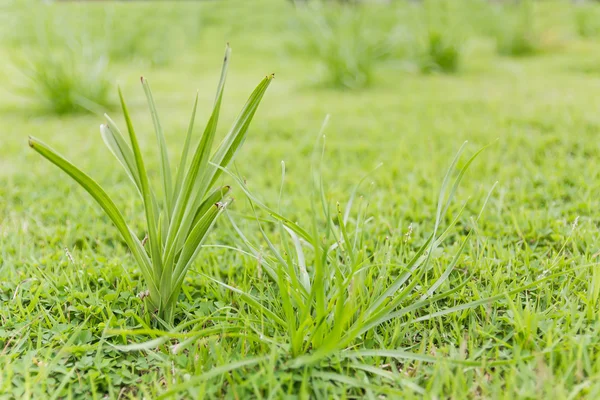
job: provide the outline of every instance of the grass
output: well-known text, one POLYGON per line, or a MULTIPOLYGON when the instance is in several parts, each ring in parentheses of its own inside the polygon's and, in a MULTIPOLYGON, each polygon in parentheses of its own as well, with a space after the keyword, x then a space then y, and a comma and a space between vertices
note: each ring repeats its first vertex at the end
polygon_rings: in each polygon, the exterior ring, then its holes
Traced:
MULTIPOLYGON (((38 103, 40 108, 59 115, 86 112, 93 112, 100 113, 114 104, 110 94, 112 86, 107 57, 86 51, 82 53, 75 50, 67 49, 63 53, 44 50, 32 55, 30 59, 22 62, 22 71, 28 80, 21 92, 38 103)), ((86 46, 78 46, 80 50, 86 46)))
POLYGON ((381 29, 370 24, 362 8, 356 5, 337 5, 332 8, 326 7, 318 3, 310 2, 305 5, 297 3, 297 34, 292 42, 292 46, 317 58, 322 71, 320 79, 325 85, 333 87, 354 89, 368 87, 372 82, 377 62, 384 58, 389 51, 390 41, 392 35, 391 30, 381 29))
POLYGON ((577 32, 581 37, 588 38, 598 37, 600 34, 600 7, 593 4, 585 4, 575 9, 574 15, 574 19, 577 32))
MULTIPOLYGON (((0 119, 4 128, 0 150, 0 398, 72 398, 291 397, 338 398, 358 397, 519 398, 595 398, 599 396, 598 215, 600 195, 597 136, 600 127, 597 72, 581 72, 600 49, 596 41, 577 36, 570 3, 546 2, 535 5, 536 22, 566 40, 563 46, 526 58, 499 57, 493 39, 480 33, 467 37, 459 74, 413 74, 386 60, 377 64, 370 87, 355 92, 313 86, 315 56, 290 51, 296 8, 284 1, 259 0, 251 3, 199 2, 207 21, 195 47, 175 55, 168 67, 111 61, 111 71, 127 97, 151 185, 161 187, 161 155, 153 137, 145 93, 138 89, 140 74, 150 78, 170 161, 179 157, 189 122, 190 90, 199 88, 197 125, 205 124, 214 103, 214 84, 220 77, 214 65, 228 39, 236 50, 224 102, 242 105, 258 77, 274 71, 277 76, 255 117, 242 151, 216 185, 231 184, 237 199, 211 233, 210 242, 190 268, 178 299, 178 327, 170 331, 155 329, 144 320, 146 283, 131 254, 107 218, 85 192, 26 147, 28 135, 44 137, 108 191, 139 239, 146 231, 143 203, 126 174, 111 167, 96 127, 105 120, 93 114, 57 115, 44 113, 9 88, 26 82, 22 74, 3 63, 0 74, 0 119), (354 198, 346 226, 351 236, 359 223, 360 247, 369 266, 363 287, 345 288, 373 294, 392 283, 434 230, 438 197, 446 170, 463 140, 470 140, 465 150, 472 153, 491 143, 465 174, 440 226, 447 227, 457 219, 443 244, 432 253, 431 265, 413 294, 417 296, 441 278, 470 233, 455 268, 438 291, 458 290, 440 301, 385 322, 353 340, 352 345, 299 367, 292 365, 296 355, 313 354, 314 341, 303 341, 292 350, 292 329, 271 323, 273 317, 223 284, 261 300, 261 305, 287 321, 278 282, 269 278, 266 265, 280 266, 265 236, 285 260, 285 252, 299 265, 294 238, 266 211, 245 199, 244 190, 320 240, 329 234, 328 245, 340 230, 337 201, 344 215, 350 198, 354 198), (317 170, 332 219, 313 207, 311 163, 315 136, 329 113, 324 159, 317 170), (259 260, 238 250, 248 251, 238 229, 259 254, 259 260), (471 309, 455 309, 463 304, 491 298, 471 309), (285 185, 281 196, 281 160, 285 161, 285 185)), ((391 11, 408 14, 402 1, 391 8, 372 6, 370 18, 388 21, 391 11)), ((354 266, 343 254, 329 262, 332 270, 354 266)), ((313 280, 312 249, 302 243, 309 276, 313 280)), ((123 16, 154 4, 121 4, 123 16)), ((0 53, 29 52, 3 41, 0 53)), ((235 120, 237 110, 223 107, 221 120, 235 120)), ((63 10, 97 6, 61 2, 63 10)), ((335 319, 326 319, 323 333, 335 330, 335 319)), ((327 296, 339 296, 333 279, 327 296)), ((222 138, 228 131, 218 129, 215 136, 222 138)), ((465 167, 466 159, 457 162, 458 171, 465 167)))
MULTIPOLYGON (((201 17, 197 5, 187 4, 175 8, 159 3, 152 7, 132 5, 127 13, 122 13, 123 5, 118 3, 107 5, 73 5, 68 7, 51 2, 40 3, 36 0, 26 0, 22 2, 7 3, 2 42, 6 43, 15 68, 22 71, 29 79, 22 92, 49 112, 60 114, 91 112, 102 115, 114 102, 111 96, 111 77, 110 64, 127 62, 147 66, 166 66, 187 46, 194 47, 200 32, 201 17), (172 22, 177 21, 176 27, 172 22)), ((13 88, 17 91, 23 88, 13 88)))
POLYGON ((129 145, 116 125, 107 115, 107 124, 101 125, 100 130, 105 143, 119 161, 142 198, 146 219, 146 238, 137 238, 112 200, 101 186, 55 151, 36 138, 29 137, 29 146, 65 172, 90 194, 115 225, 134 257, 148 287, 146 309, 155 316, 147 315, 147 321, 155 326, 157 321, 166 329, 172 328, 175 316, 177 301, 185 276, 201 248, 204 241, 215 221, 231 200, 228 196, 230 186, 223 186, 211 191, 223 168, 233 159, 244 140, 249 125, 272 78, 268 75, 254 90, 228 135, 211 156, 212 145, 217 127, 231 49, 227 46, 213 110, 188 167, 187 158, 191 146, 197 104, 196 100, 175 180, 173 178, 163 131, 148 81, 142 77, 141 81, 148 100, 148 104, 153 121, 161 157, 162 198, 157 200, 156 191, 151 187, 139 145, 127 107, 120 91, 119 96, 129 135, 129 145))
POLYGON ((447 73, 452 73, 457 72, 460 66, 462 49, 460 43, 450 37, 447 33, 431 30, 426 36, 418 57, 418 63, 420 70, 424 73, 440 72, 447 73))
POLYGON ((517 4, 507 5, 500 9, 500 14, 496 20, 497 24, 495 33, 497 50, 499 54, 507 56, 519 57, 532 55, 539 50, 540 44, 540 40, 536 31, 535 20, 534 3, 530 1, 524 1, 517 4))

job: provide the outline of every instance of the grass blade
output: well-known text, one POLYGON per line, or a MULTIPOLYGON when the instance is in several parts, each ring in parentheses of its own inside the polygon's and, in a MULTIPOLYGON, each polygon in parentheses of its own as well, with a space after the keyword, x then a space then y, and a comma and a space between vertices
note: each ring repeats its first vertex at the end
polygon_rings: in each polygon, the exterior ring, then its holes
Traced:
POLYGON ((159 297, 158 289, 154 283, 152 272, 151 262, 148 257, 140 242, 131 231, 120 212, 112 200, 100 186, 95 181, 64 158, 51 148, 37 139, 30 137, 29 144, 34 150, 61 169, 70 176, 91 195, 94 199, 102 208, 117 228, 128 246, 141 269, 142 273, 148 284, 152 301, 156 302, 159 297))
POLYGON ((163 194, 167 218, 167 220, 170 220, 171 210, 171 204, 173 192, 172 185, 172 179, 166 143, 163 130, 157 112, 156 107, 148 81, 143 77, 141 77, 141 82, 143 86, 146 96, 151 114, 160 151, 161 163, 161 175, 163 182, 163 194))
POLYGON ((105 143, 109 149, 122 165, 139 192, 142 195, 141 183, 136 163, 131 149, 123 137, 120 131, 112 119, 106 115, 107 123, 100 126, 101 135, 105 143))
POLYGON ((197 209, 194 205, 194 200, 189 201, 193 193, 197 193, 199 197, 202 201, 204 192, 196 188, 197 178, 201 170, 204 170, 208 161, 218 122, 223 93, 229 62, 231 50, 227 45, 220 80, 218 84, 216 100, 209 120, 206 126, 203 134, 194 154, 190 167, 185 175, 181 190, 175 203, 172 222, 169 227, 166 243, 165 263, 170 265, 175 255, 176 249, 180 247, 184 238, 184 233, 189 231, 193 216, 189 214, 197 209))
MULTIPOLYGON (((127 107, 120 88, 119 89, 119 96, 124 116, 127 126, 130 138, 133 153, 140 176, 140 180, 147 224, 149 242, 154 273, 154 281, 155 285, 161 275, 162 271, 161 243, 158 234, 157 226, 158 222, 158 217, 153 201, 154 196, 151 190, 147 174, 137 139, 127 107)), ((161 291, 168 290, 161 286, 161 291)))
POLYGON ((172 195, 173 196, 172 205, 173 207, 181 188, 185 174, 185 168, 187 163, 187 159, 191 145, 191 138, 193 131, 197 108, 198 102, 198 93, 197 91, 195 98, 194 104, 191 117, 189 123, 185 141, 180 160, 179 166, 177 170, 176 181, 174 189, 172 195))
MULTIPOLYGON (((225 168, 234 157, 242 143, 245 139, 248 128, 261 101, 275 75, 269 75, 262 80, 250 96, 229 133, 222 141, 212 158, 211 163, 225 168)), ((211 166, 204 178, 204 184, 208 188, 212 187, 220 175, 222 170, 211 166)))

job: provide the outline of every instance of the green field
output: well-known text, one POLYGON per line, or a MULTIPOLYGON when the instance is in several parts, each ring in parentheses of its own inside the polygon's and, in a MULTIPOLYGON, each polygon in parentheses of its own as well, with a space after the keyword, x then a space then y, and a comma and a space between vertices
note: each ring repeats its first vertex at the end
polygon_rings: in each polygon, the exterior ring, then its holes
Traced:
POLYGON ((401 1, 348 8, 298 9, 285 0, 223 1, 194 2, 62 3, 15 2, 0 6, 0 282, 0 399, 117 398, 461 398, 600 399, 600 4, 582 10, 566 1, 535 2, 526 10, 504 10, 480 1, 440 2, 443 6, 401 1), (160 186, 160 157, 140 77, 150 80, 172 161, 179 159, 197 89, 199 96, 194 141, 198 141, 211 113, 226 42, 233 50, 216 139, 222 138, 256 85, 269 73, 275 75, 229 173, 243 180, 254 197, 307 230, 318 248, 333 245, 330 256, 321 257, 264 209, 253 207, 236 179, 223 173, 218 185, 231 184, 235 201, 219 219, 184 282, 173 325, 159 325, 139 295, 147 290, 140 269, 110 220, 83 189, 28 147, 28 135, 45 141, 105 187, 141 241, 146 232, 143 201, 102 140, 99 130, 104 110, 126 131, 116 87, 121 86, 135 125, 151 183, 160 186), (369 317, 373 300, 393 284, 434 231, 438 199, 446 173, 465 140, 466 145, 453 173, 455 178, 473 154, 485 147, 467 170, 436 232, 446 239, 426 253, 431 258, 386 300, 402 295, 391 311, 406 310, 346 340, 352 326, 369 317), (287 294, 265 268, 276 263, 275 250, 299 271, 304 262, 312 284, 319 281, 319 265, 328 271, 321 281, 326 304, 319 304, 319 295, 289 309, 285 300, 296 296, 289 281, 287 294), (458 50, 456 69, 431 64, 433 32, 458 50), (90 101, 64 107, 56 100, 72 87, 90 101), (511 34, 532 50, 503 50, 502 43, 511 34), (426 297, 441 293, 440 300, 409 308, 426 297), (342 218, 348 206, 347 238, 342 237, 342 218), (365 70, 347 66, 364 57, 365 70), (335 72, 360 71, 337 80, 335 72), (61 84, 51 74, 70 77, 61 84), (435 294, 427 291, 442 277, 435 294), (293 326, 302 316, 308 325, 293 326))

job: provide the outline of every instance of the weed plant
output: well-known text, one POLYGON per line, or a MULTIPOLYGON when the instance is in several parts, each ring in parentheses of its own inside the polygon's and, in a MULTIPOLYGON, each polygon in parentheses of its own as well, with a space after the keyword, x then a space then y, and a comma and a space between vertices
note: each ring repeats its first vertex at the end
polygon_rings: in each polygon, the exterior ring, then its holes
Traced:
POLYGON ((230 202, 228 185, 211 191, 221 173, 221 169, 231 161, 244 141, 249 125, 273 77, 266 76, 252 93, 226 137, 211 156, 211 152, 220 112, 224 87, 231 53, 227 47, 214 105, 210 118, 188 165, 188 154, 192 144, 193 132, 198 96, 193 108, 185 143, 175 178, 172 173, 163 131, 154 102, 148 81, 142 77, 142 83, 147 99, 158 143, 160 157, 161 185, 159 192, 152 189, 150 181, 127 106, 120 91, 119 96, 129 135, 130 143, 126 141, 115 123, 107 116, 107 124, 101 125, 101 134, 106 144, 121 164, 142 198, 146 218, 147 234, 145 238, 136 237, 121 212, 106 192, 95 181, 41 141, 32 137, 28 141, 31 147, 70 176, 90 194, 113 222, 129 248, 143 275, 148 291, 147 301, 148 309, 155 313, 155 321, 166 327, 170 327, 174 320, 178 296, 186 274, 199 252, 208 232, 221 212, 230 202))
MULTIPOLYGON (((312 225, 305 229, 261 202, 249 191, 242 180, 233 176, 250 200, 253 210, 262 209, 272 217, 264 228, 265 219, 257 216, 259 227, 268 250, 263 252, 259 243, 246 237, 231 218, 232 223, 241 243, 241 253, 254 258, 273 284, 268 286, 262 292, 245 292, 227 283, 211 278, 215 282, 239 295, 250 311, 249 320, 262 321, 254 329, 262 335, 274 335, 271 340, 290 356, 289 367, 296 368, 313 364, 349 348, 360 338, 372 333, 380 325, 399 320, 405 326, 459 310, 475 307, 482 302, 476 301, 429 314, 425 310, 432 304, 450 296, 463 288, 469 279, 458 280, 451 288, 447 284, 454 269, 461 261, 461 255, 472 233, 466 236, 452 260, 437 277, 432 278, 431 273, 436 251, 448 237, 462 214, 458 213, 446 228, 442 229, 441 224, 464 174, 479 152, 466 161, 460 171, 455 173, 462 147, 444 178, 439 198, 433 232, 408 259, 396 263, 388 257, 394 250, 384 241, 379 241, 378 248, 368 250, 364 233, 369 222, 368 202, 361 202, 358 213, 352 218, 352 209, 358 190, 357 186, 344 209, 339 203, 332 207, 328 200, 317 168, 313 168, 312 225), (273 227, 279 232, 280 244, 271 239, 267 233, 273 231, 273 227), (276 332, 285 332, 283 341, 279 342, 276 332), (381 275, 390 277, 382 280, 381 275)), ((285 173, 285 167, 282 174, 282 193, 285 173)))

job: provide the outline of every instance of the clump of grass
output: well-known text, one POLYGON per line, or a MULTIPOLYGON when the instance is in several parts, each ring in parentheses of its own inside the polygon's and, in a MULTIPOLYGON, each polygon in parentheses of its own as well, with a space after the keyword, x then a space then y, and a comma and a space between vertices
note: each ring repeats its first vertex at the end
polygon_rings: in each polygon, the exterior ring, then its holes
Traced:
MULTIPOLYGON (((454 274, 455 268, 465 262, 462 254, 477 225, 477 219, 472 219, 472 227, 463 239, 456 244, 456 251, 447 265, 442 265, 438 259, 442 245, 452 236, 453 229, 461 218, 466 204, 456 211, 446 228, 441 227, 465 172, 483 149, 465 161, 460 160, 464 145, 454 159, 443 180, 435 214, 435 222, 431 234, 413 251, 397 250, 397 240, 367 238, 365 234, 370 220, 367 201, 360 200, 358 213, 353 217, 352 208, 361 183, 354 190, 345 208, 338 204, 330 205, 319 175, 319 167, 313 168, 312 223, 306 229, 259 201, 247 188, 243 180, 233 177, 249 198, 267 249, 263 250, 257 242, 246 237, 231 218, 232 225, 243 247, 239 252, 255 259, 269 279, 261 278, 265 286, 259 291, 244 291, 225 282, 209 278, 240 297, 249 313, 245 320, 258 322, 252 329, 287 355, 281 367, 293 369, 327 363, 325 359, 350 360, 343 368, 361 368, 357 360, 364 357, 384 357, 434 362, 437 358, 400 349, 368 348, 375 343, 389 343, 389 337, 377 341, 377 328, 393 323, 395 332, 406 330, 414 324, 484 305, 536 286, 556 276, 551 275, 501 294, 431 311, 431 306, 459 294, 472 279, 472 275, 454 274), (258 209, 266 211, 272 218, 266 219, 258 214, 258 209), (273 239, 274 231, 278 233, 279 244, 273 239), (401 254, 400 259, 395 259, 395 254, 401 254)), ((477 360, 459 360, 466 365, 482 365, 477 360)), ((510 360, 495 360, 499 365, 510 360)), ((370 365, 371 371, 378 371, 377 367, 370 365)))
POLYGON ((584 38, 590 38, 600 36, 600 7, 593 5, 580 5, 575 8, 574 17, 575 26, 578 34, 584 38))
POLYGON ((130 143, 126 141, 116 124, 107 116, 107 124, 101 125, 101 134, 106 144, 121 164, 142 198, 147 226, 147 235, 145 239, 136 237, 121 212, 105 191, 95 181, 41 141, 32 137, 28 141, 31 147, 70 176, 94 198, 115 225, 132 253, 143 275, 148 292, 147 302, 149 309, 156 313, 156 321, 168 328, 172 326, 178 297, 186 274, 200 250, 202 244, 218 216, 229 203, 229 186, 212 189, 225 166, 232 160, 244 141, 250 123, 273 77, 266 76, 254 90, 228 134, 212 155, 211 151, 219 116, 231 50, 227 47, 214 105, 210 118, 188 165, 188 154, 191 144, 198 96, 193 109, 185 142, 176 176, 173 177, 162 128, 150 89, 149 82, 142 77, 142 84, 147 98, 160 152, 161 185, 159 195, 152 188, 127 106, 119 90, 120 100, 128 131, 130 143))
POLYGON ((24 92, 40 104, 46 110, 59 115, 82 112, 100 112, 113 104, 110 95, 111 84, 107 57, 82 48, 82 52, 77 52, 68 48, 61 52, 42 50, 36 54, 30 54, 30 58, 23 63, 22 70, 28 79, 24 92))
POLYGON ((495 36, 497 52, 502 55, 516 57, 528 56, 537 52, 540 47, 540 40, 535 27, 535 21, 533 5, 530 1, 524 1, 516 5, 508 5, 501 8, 499 14, 496 19, 496 23, 494 35, 495 36))
POLYGON ((461 280, 455 287, 448 288, 446 284, 454 268, 458 264, 471 232, 463 240, 451 262, 436 279, 429 276, 435 258, 434 253, 448 236, 460 216, 460 211, 446 230, 442 230, 441 223, 449 207, 462 177, 479 152, 465 162, 451 184, 459 157, 460 151, 445 177, 439 199, 433 232, 406 262, 395 263, 389 259, 390 245, 383 240, 382 248, 368 248, 364 232, 368 219, 368 204, 361 203, 357 217, 350 216, 358 186, 353 193, 344 210, 339 203, 333 207, 328 202, 318 172, 314 173, 312 224, 307 230, 262 203, 248 191, 241 179, 236 179, 251 201, 251 205, 266 210, 273 218, 269 224, 279 230, 281 243, 277 244, 266 234, 273 229, 259 228, 269 249, 266 253, 253 241, 247 238, 232 221, 245 249, 241 252, 255 258, 275 286, 266 290, 268 294, 244 292, 219 280, 214 281, 239 295, 254 314, 251 318, 261 322, 265 328, 256 327, 262 334, 269 332, 284 332, 286 340, 279 345, 293 357, 288 366, 296 368, 317 362, 349 347, 359 339, 379 326, 393 320, 405 319, 403 326, 461 309, 473 307, 480 303, 476 302, 417 317, 416 313, 460 290, 470 279, 461 280), (391 276, 389 281, 382 281, 379 276, 391 276))
POLYGON ((27 79, 22 92, 40 104, 45 110, 59 115, 89 111, 100 113, 112 105, 110 94, 111 84, 109 66, 109 56, 97 42, 89 37, 78 32, 68 18, 57 11, 52 4, 40 4, 27 1, 13 9, 18 17, 18 25, 12 26, 11 31, 13 36, 8 40, 14 40, 20 52, 14 58, 16 65, 27 79), (27 8, 31 9, 28 13, 27 8))
POLYGON ((300 28, 297 43, 301 50, 317 59, 323 72, 322 81, 327 85, 338 88, 348 88, 353 89, 367 87, 372 84, 374 72, 377 62, 382 59, 389 50, 388 43, 390 35, 384 32, 377 31, 377 27, 370 24, 361 6, 335 5, 327 6, 311 3, 309 5, 298 7, 298 19, 300 28))
POLYGON ((438 72, 445 73, 454 73, 459 70, 462 53, 462 46, 460 42, 452 37, 447 33, 434 30, 430 30, 427 34, 418 57, 418 65, 421 72, 426 73, 438 72))
POLYGON ((458 71, 460 67, 463 48, 463 43, 457 21, 455 21, 458 14, 457 10, 452 9, 449 3, 445 2, 428 2, 424 4, 422 11, 423 14, 418 16, 418 24, 415 28, 414 43, 416 47, 415 52, 416 62, 419 69, 422 73, 431 73, 435 72, 444 73, 454 73, 458 71))

